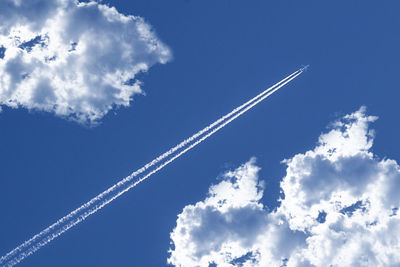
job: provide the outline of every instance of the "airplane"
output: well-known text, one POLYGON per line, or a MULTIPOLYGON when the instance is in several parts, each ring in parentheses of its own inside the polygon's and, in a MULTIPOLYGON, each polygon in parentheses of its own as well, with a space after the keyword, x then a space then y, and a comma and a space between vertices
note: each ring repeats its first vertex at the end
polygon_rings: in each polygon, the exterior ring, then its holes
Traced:
POLYGON ((300 71, 304 72, 302 71, 307 71, 307 70, 310 65, 305 65, 307 66, 303 66, 300 70, 300 71))

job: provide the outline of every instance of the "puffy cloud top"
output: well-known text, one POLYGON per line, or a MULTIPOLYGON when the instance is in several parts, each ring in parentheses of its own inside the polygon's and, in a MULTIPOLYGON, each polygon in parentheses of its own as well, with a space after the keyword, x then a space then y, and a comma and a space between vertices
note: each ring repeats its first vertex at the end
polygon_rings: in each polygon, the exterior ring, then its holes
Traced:
POLYGON ((82 123, 92 123, 103 117, 111 108, 119 106, 128 106, 134 94, 142 93, 140 81, 135 79, 138 73, 147 71, 155 63, 166 63, 171 57, 170 50, 157 37, 149 25, 140 17, 120 14, 115 8, 95 2, 80 2, 72 0, 33 0, 29 1, 13 0, 5 0, 0 11, 0 81, 0 104, 15 108, 20 107, 51 112, 57 115, 75 120, 82 123))
POLYGON ((287 165, 287 173, 280 183, 284 196, 277 210, 270 212, 259 202, 262 196, 262 189, 258 180, 258 168, 253 159, 236 170, 228 173, 220 183, 211 187, 209 195, 206 199, 195 204, 186 206, 178 217, 176 228, 171 233, 172 246, 168 263, 178 266, 208 266, 213 263, 219 266, 400 266, 400 216, 398 210, 400 203, 400 167, 395 160, 380 159, 371 152, 374 134, 367 126, 378 118, 365 115, 365 107, 361 109, 333 123, 330 132, 321 135, 315 148, 284 161, 287 165))
POLYGON ((246 247, 252 244, 257 237, 261 228, 266 225, 268 217, 259 201, 262 196, 262 185, 258 183, 258 167, 254 165, 255 159, 253 159, 233 172, 229 172, 224 175, 224 180, 210 188, 209 195, 205 200, 192 205, 186 206, 183 211, 178 217, 177 226, 171 234, 171 238, 175 245, 175 250, 171 250, 171 257, 168 262, 182 266, 206 266, 213 261, 219 263, 229 261, 239 257, 247 253, 246 247))

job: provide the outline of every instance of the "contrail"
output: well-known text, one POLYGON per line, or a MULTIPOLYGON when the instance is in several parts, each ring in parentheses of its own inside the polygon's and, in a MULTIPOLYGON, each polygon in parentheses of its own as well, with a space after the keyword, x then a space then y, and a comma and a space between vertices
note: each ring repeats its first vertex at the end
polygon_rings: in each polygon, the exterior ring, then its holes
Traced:
POLYGON ((166 166, 185 153, 196 146, 231 122, 285 85, 305 71, 307 67, 303 67, 264 91, 242 105, 236 108, 232 111, 180 143, 130 175, 100 194, 93 198, 89 201, 60 219, 55 223, 48 227, 2 257, 0 259, 0 266, 12 266, 18 263, 28 256, 32 254, 65 232, 102 208, 123 194, 166 166), (134 180, 135 177, 142 173, 184 147, 187 147, 181 151, 139 179, 134 180))
POLYGON ((0 259, 0 264, 4 264, 9 261, 10 262, 7 266, 11 266, 19 262, 36 251, 43 246, 55 238, 87 217, 81 215, 86 213, 84 210, 92 209, 98 207, 104 200, 108 196, 114 192, 119 188, 130 182, 137 176, 164 159, 185 146, 239 111, 292 77, 305 69, 304 68, 295 72, 262 92, 258 95, 219 119, 180 143, 155 159, 108 189, 62 218, 41 232, 25 242, 1 258, 0 259), (78 222, 74 223, 76 219, 75 217, 79 218, 78 222))

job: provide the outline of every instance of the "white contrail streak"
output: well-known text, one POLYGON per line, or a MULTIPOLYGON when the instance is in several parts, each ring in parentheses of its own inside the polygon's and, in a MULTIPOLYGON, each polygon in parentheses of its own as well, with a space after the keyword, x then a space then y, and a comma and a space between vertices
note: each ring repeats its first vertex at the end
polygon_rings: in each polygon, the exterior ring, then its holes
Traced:
POLYGON ((0 266, 12 266, 18 263, 65 232, 102 208, 135 186, 148 178, 185 153, 199 144, 219 130, 244 113, 275 92, 282 87, 301 74, 307 68, 305 67, 300 69, 264 91, 258 95, 206 127, 187 139, 180 143, 130 175, 100 194, 62 218, 47 228, 8 253, 0 258, 0 266), (187 147, 142 177, 134 181, 135 177, 142 173, 184 147, 187 147))

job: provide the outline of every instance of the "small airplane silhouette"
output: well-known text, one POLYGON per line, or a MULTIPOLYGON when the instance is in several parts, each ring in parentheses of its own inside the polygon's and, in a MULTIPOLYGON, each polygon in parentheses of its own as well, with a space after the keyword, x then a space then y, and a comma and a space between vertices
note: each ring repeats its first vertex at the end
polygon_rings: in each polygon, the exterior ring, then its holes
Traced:
POLYGON ((305 65, 307 66, 303 66, 300 70, 300 71, 304 72, 302 71, 307 71, 307 70, 310 65, 305 65))

